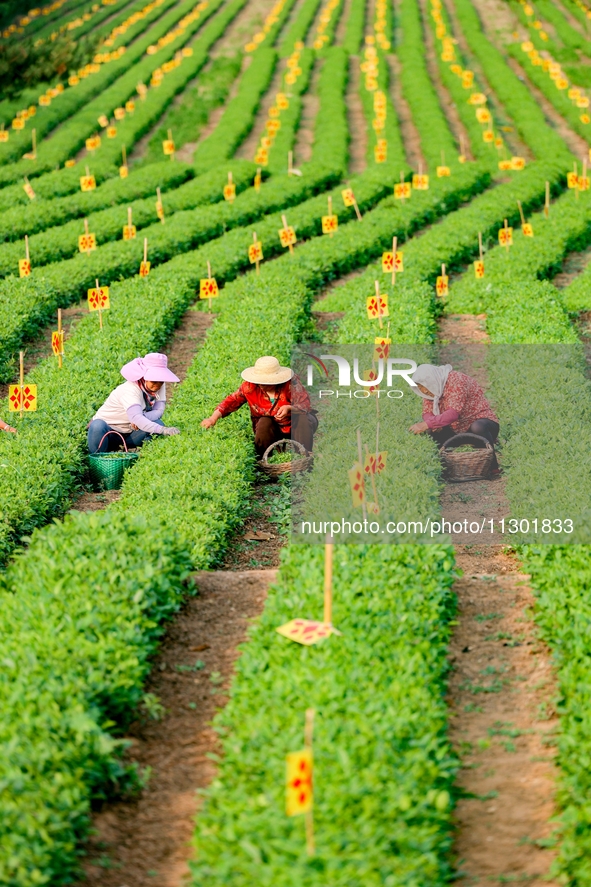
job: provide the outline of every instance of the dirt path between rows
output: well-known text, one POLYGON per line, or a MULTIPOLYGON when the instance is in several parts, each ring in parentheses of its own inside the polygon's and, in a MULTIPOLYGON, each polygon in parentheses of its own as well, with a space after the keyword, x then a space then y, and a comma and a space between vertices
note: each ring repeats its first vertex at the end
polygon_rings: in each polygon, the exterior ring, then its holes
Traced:
MULTIPOLYGON (((474 72, 492 109, 495 122, 502 128, 505 140, 513 153, 533 160, 533 155, 526 143, 522 141, 516 129, 514 121, 510 119, 506 110, 499 100, 493 87, 485 76, 481 66, 472 51, 458 21, 453 0, 443 0, 450 20, 453 34, 466 61, 474 72)), ((501 4, 502 6, 494 20, 500 29, 502 34, 507 35, 510 13, 508 6, 501 4)), ((488 20, 487 17, 481 15, 481 21, 484 32, 488 20)), ((482 8, 476 3, 479 13, 482 8)), ((487 35, 492 42, 492 37, 487 31, 487 35)))
POLYGON ((403 94, 401 79, 401 65, 397 56, 389 53, 386 57, 390 70, 390 78, 389 91, 399 124, 407 162, 413 170, 418 170, 421 166, 426 169, 427 165, 423 155, 419 133, 414 122, 410 108, 403 94))
POLYGON ((197 790, 206 787, 215 776, 216 766, 211 756, 220 752, 218 737, 210 725, 215 713, 226 704, 240 644, 246 641, 248 624, 262 612, 268 586, 276 576, 276 570, 202 572, 195 577, 197 595, 187 598, 180 612, 169 626, 146 686, 146 692, 156 696, 166 711, 160 720, 140 716, 132 725, 125 736, 131 743, 129 755, 142 768, 151 768, 149 784, 137 799, 106 804, 95 816, 93 822, 95 833, 87 847, 88 855, 84 862, 85 887, 181 887, 188 877, 194 817, 200 805, 197 790))
POLYGON ((295 166, 310 161, 312 157, 314 138, 314 128, 320 105, 318 94, 318 84, 324 59, 318 57, 314 63, 308 88, 302 98, 302 107, 299 125, 297 131, 293 154, 295 166))
MULTIPOLYGON (((557 887, 557 883, 546 878, 555 853, 546 846, 551 835, 556 773, 553 735, 559 722, 553 705, 557 690, 548 649, 541 642, 531 616, 535 598, 514 556, 501 546, 487 545, 485 538, 476 536, 468 544, 456 545, 456 561, 463 574, 453 586, 458 598, 457 621, 448 652, 451 666, 448 701, 450 708, 450 737, 462 764, 456 784, 463 794, 455 810, 456 838, 454 848, 457 884, 526 882, 532 887, 557 887)), ((485 316, 449 315, 443 318, 439 328, 440 360, 474 376, 487 389, 485 316)), ((497 480, 445 485, 441 500, 444 520, 476 520, 509 513, 502 475, 497 480)))
POLYGON ((346 103, 349 134, 349 173, 358 174, 364 171, 367 165, 367 132, 365 116, 360 95, 361 79, 359 66, 361 58, 351 55, 349 59, 349 75, 346 93, 346 103))

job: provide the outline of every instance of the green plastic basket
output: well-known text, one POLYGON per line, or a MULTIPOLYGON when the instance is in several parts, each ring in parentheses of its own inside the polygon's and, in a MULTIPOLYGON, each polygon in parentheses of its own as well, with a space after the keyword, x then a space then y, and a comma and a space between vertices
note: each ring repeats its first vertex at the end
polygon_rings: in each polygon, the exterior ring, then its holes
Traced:
POLYGON ((99 448, 108 434, 116 434, 121 437, 125 448, 125 452, 117 453, 97 453, 89 455, 90 476, 93 486, 97 491, 110 490, 117 490, 121 487, 125 470, 131 466, 138 458, 138 454, 128 452, 125 440, 118 432, 110 431, 104 435, 99 444, 99 448))

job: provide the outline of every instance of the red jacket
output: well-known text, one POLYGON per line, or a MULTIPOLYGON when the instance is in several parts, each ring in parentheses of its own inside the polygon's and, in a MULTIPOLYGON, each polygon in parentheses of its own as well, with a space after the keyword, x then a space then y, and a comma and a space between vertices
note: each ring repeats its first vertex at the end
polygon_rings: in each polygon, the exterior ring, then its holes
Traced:
MULTIPOLYGON (((249 382, 243 382, 238 390, 226 397, 217 408, 220 413, 224 417, 237 410, 247 402, 249 406, 254 429, 258 421, 263 416, 274 416, 281 406, 291 405, 299 412, 308 412, 311 407, 310 398, 295 374, 290 380, 277 387, 277 398, 273 404, 265 392, 265 387, 249 382)), ((277 420, 282 432, 289 435, 291 428, 291 410, 283 420, 277 420)))

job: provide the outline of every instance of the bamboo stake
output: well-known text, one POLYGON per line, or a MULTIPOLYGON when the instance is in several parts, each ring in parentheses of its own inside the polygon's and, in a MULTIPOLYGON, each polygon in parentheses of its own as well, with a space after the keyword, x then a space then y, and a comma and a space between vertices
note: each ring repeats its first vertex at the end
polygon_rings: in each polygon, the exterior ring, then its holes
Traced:
MULTIPOLYGON (((328 195, 328 217, 332 217, 333 212, 332 211, 332 197, 328 195)), ((332 228, 329 232, 329 235, 332 239, 333 233, 332 228)))
MULTIPOLYGON (((211 265, 210 261, 207 261, 208 280, 209 279, 210 281, 212 277, 211 270, 211 265)), ((208 301, 208 313, 212 313, 212 300, 211 296, 209 296, 208 301)))
MULTIPOLYGON (((287 232, 288 227, 289 227, 287 222, 286 215, 282 213, 282 220, 284 227, 284 228, 287 232)), ((294 249, 293 251, 293 246, 290 242, 288 245, 290 253, 293 257, 294 249)))
MULTIPOLYGON (((168 140, 171 141, 172 141, 172 130, 170 129, 168 129, 168 140)), ((174 159, 174 152, 172 152, 170 156, 172 162, 174 159)))
POLYGON ((162 200, 161 195, 161 191, 160 186, 157 186, 157 201, 161 208, 162 212, 162 216, 161 221, 163 225, 165 222, 162 200))
POLYGON ((460 156, 465 158, 465 151, 464 138, 463 134, 460 134, 460 156))
POLYGON ((58 331, 60 343, 60 351, 58 355, 58 364, 59 368, 62 368, 62 359, 63 349, 61 346, 62 319, 62 313, 61 308, 58 308, 58 331))
MULTIPOLYGON (((256 267, 256 271, 257 277, 260 273, 259 267, 260 263, 260 262, 258 258, 256 258, 255 263, 256 267)), ((257 237, 256 232, 253 232, 253 241, 256 245, 257 241, 257 237)))
POLYGON ((90 177, 90 172, 89 167, 87 164, 85 167, 86 172, 86 176, 89 177, 90 177))
MULTIPOLYGON (((371 471, 371 462, 370 465, 370 474, 371 478, 372 490, 374 498, 374 504, 378 505, 377 493, 375 479, 375 473, 371 471)), ((367 444, 365 445, 366 455, 369 458, 369 448, 367 444)), ((376 468, 377 466, 377 456, 376 458, 376 468)))
MULTIPOLYGON (((148 248, 148 240, 146 236, 144 239, 144 257, 143 261, 145 266, 147 264, 148 248)), ((147 280, 147 276, 145 279, 147 280)))
MULTIPOLYGON (((575 189, 575 199, 578 200, 579 196, 578 180, 577 182, 577 186, 575 189)), ((576 161, 574 163, 574 170, 575 176, 578 176, 578 169, 576 161)))
MULTIPOLYGON (((359 428, 358 427, 357 431, 358 457, 359 463, 362 473, 362 478, 364 473, 363 462, 362 448, 361 437, 361 432, 359 428)), ((365 497, 364 495, 362 503, 362 507, 363 519, 366 520, 367 516, 365 497)))
POLYGON ((20 351, 19 355, 20 365, 20 410, 21 418, 23 417, 24 405, 23 388, 24 390, 24 352, 20 351))
POLYGON ((292 174, 293 164, 293 152, 290 150, 288 153, 288 175, 290 178, 292 174))
POLYGON ((396 261, 397 241, 397 237, 393 237, 392 246, 393 259, 392 270, 392 284, 394 287, 396 280, 396 261))
POLYGON ((526 224, 526 222, 522 207, 522 203, 518 200, 517 202, 520 215, 521 221, 522 226, 526 224))
POLYGON ((97 292, 97 297, 99 300, 99 305, 98 309, 99 319, 100 330, 103 330, 102 311, 100 307, 100 298, 98 294, 98 292, 100 288, 98 279, 95 280, 95 281, 97 292))
POLYGON ((380 297, 380 288, 379 281, 375 279, 375 289, 377 304, 378 316, 380 329, 383 329, 382 315, 380 297))
MULTIPOLYGON (((312 857, 315 853, 314 824, 313 813, 313 808, 305 813, 306 843, 307 854, 312 857)), ((305 733, 305 748, 312 751, 314 714, 314 709, 310 708, 306 710, 305 733)))
POLYGON ((544 213, 546 220, 549 216, 550 204, 550 185, 549 181, 546 181, 545 186, 545 200, 544 213))
POLYGON ((324 623, 328 625, 332 626, 332 580, 333 558, 333 543, 326 541, 325 546, 324 581, 324 623))
POLYGON ((508 229, 508 220, 504 219, 505 241, 506 257, 510 256, 509 255, 508 229))
POLYGON ((483 260, 483 249, 482 238, 482 234, 479 230, 478 234, 479 246, 479 256, 481 263, 483 260))
POLYGON ((25 234, 25 257, 27 261, 30 261, 29 245, 29 241, 28 236, 29 235, 25 234))

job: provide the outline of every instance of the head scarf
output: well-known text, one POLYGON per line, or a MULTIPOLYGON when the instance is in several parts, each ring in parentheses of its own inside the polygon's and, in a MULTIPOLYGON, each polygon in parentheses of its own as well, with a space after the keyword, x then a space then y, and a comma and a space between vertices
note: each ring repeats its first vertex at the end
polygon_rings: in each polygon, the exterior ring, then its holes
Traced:
POLYGON ((140 378, 136 383, 142 392, 144 397, 144 400, 146 404, 146 410, 151 412, 158 397, 158 392, 154 393, 151 392, 147 389, 144 378, 140 378))
POLYGON ((439 400, 443 395, 448 376, 452 369, 451 365, 436 366, 427 364, 423 364, 418 366, 412 377, 414 385, 420 384, 430 391, 432 395, 426 395, 417 388, 413 388, 416 394, 425 399, 433 400, 433 415, 440 415, 439 400))

